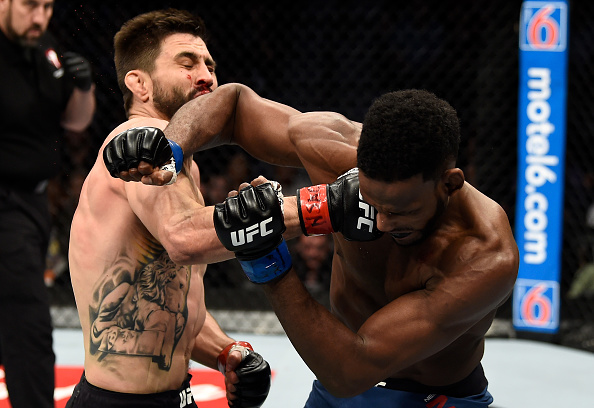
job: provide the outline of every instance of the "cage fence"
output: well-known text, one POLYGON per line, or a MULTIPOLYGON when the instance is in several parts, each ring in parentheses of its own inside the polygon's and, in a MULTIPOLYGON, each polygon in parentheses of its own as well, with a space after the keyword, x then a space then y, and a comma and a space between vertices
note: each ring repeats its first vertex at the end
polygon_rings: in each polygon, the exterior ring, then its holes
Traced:
MULTIPOLYGON (((125 117, 114 70, 112 44, 114 35, 125 20, 146 11, 168 7, 183 8, 201 15, 209 32, 208 47, 217 63, 218 83, 239 82, 249 86, 262 96, 306 111, 333 110, 360 122, 373 99, 385 92, 407 88, 424 88, 449 101, 458 110, 462 127, 462 142, 458 166, 464 170, 469 182, 502 205, 514 225, 517 146, 518 68, 518 25, 521 1, 478 2, 474 1, 408 2, 401 1, 341 2, 242 2, 231 5, 190 1, 90 2, 57 1, 50 28, 65 48, 79 52, 91 60, 97 85, 97 111, 92 126, 83 134, 68 134, 62 174, 51 183, 54 230, 46 277, 52 296, 55 327, 78 327, 68 272, 67 257, 69 227, 82 181, 104 139, 125 117)), ((562 301, 560 334, 553 341, 594 352, 594 277, 594 82, 593 78, 594 54, 594 3, 583 0, 570 2, 570 24, 565 193, 561 288, 562 301)), ((207 305, 226 330, 283 332, 260 289, 246 281, 235 260, 210 265, 205 279, 207 305)), ((201 170, 201 189, 208 203, 220 202, 229 189, 260 174, 280 181, 288 192, 309 182, 303 170, 277 167, 256 161, 236 146, 227 146, 198 153, 194 157, 201 170)), ((320 272, 312 273, 305 259, 298 262, 300 274, 316 298, 328 306, 329 261, 324 258, 320 272)), ((509 301, 498 312, 494 335, 515 335, 510 327, 511 305, 509 301)), ((291 250, 299 254, 296 241, 291 250)))

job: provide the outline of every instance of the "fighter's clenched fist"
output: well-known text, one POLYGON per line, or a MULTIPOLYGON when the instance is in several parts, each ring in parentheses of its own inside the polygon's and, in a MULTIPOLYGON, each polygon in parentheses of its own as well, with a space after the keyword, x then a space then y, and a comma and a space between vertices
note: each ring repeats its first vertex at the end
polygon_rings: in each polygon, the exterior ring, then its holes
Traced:
POLYGON ((245 273, 250 281, 257 283, 266 283, 288 272, 292 265, 287 246, 282 236, 285 228, 282 205, 282 195, 279 184, 275 182, 268 182, 255 187, 251 185, 240 190, 237 195, 227 198, 224 203, 216 204, 214 212, 214 224, 217 235, 222 244, 229 250, 234 252, 245 273))
POLYGON ((219 355, 217 359, 219 371, 225 376, 225 382, 232 384, 235 391, 231 392, 232 396, 228 396, 228 400, 232 402, 232 408, 258 408, 264 403, 269 393, 271 382, 271 370, 267 361, 258 353, 254 351, 250 343, 243 341, 237 341, 228 345, 219 355), (241 354, 241 360, 231 361, 233 351, 239 351, 241 354))
MULTIPOLYGON (((161 129, 153 127, 135 127, 127 130, 115 136, 106 146, 103 152, 104 162, 110 174, 115 178, 120 178, 126 181, 140 181, 144 176, 152 173, 154 168, 158 167, 162 170, 172 173, 171 180, 164 180, 169 184, 174 182, 177 174, 181 171, 183 164, 183 151, 175 142, 167 139, 161 129)), ((170 177, 162 171, 162 177, 170 177)))
POLYGON ((376 209, 362 199, 359 188, 358 168, 353 168, 339 177, 336 181, 330 184, 323 184, 305 187, 297 190, 299 218, 302 230, 305 235, 318 235, 339 232, 348 240, 359 241, 371 241, 379 238, 384 234, 377 229, 376 217, 377 213, 376 209))

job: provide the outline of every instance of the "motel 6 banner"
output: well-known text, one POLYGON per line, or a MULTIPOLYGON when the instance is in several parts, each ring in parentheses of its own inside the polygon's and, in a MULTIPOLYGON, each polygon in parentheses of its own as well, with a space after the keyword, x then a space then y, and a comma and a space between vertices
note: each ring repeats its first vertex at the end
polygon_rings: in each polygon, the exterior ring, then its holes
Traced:
POLYGON ((515 234, 520 253, 520 269, 513 296, 513 322, 516 330, 549 333, 557 333, 559 326, 560 294, 559 285, 561 262, 563 198, 565 147, 565 136, 568 28, 569 7, 567 1, 523 1, 520 17, 519 62, 518 147, 518 173, 515 234))

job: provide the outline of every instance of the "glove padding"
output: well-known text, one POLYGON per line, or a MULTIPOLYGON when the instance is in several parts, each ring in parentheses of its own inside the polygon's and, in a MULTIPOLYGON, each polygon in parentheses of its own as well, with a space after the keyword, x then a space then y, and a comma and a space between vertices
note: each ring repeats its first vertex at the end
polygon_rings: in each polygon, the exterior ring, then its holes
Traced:
POLYGON ((301 228, 305 235, 319 235, 340 232, 347 240, 358 241, 371 241, 377 239, 384 234, 377 229, 376 217, 378 211, 363 200, 359 190, 358 168, 354 168, 341 175, 333 184, 324 184, 297 189, 298 209, 301 228))
POLYGON ((269 365, 258 352, 250 351, 248 355, 244 357, 235 371, 240 381, 234 385, 236 389, 235 394, 238 398, 233 401, 233 408, 239 407, 244 408, 259 407, 263 404, 267 397, 270 389, 271 381, 271 370, 269 365))
POLYGON ((64 65, 66 73, 72 77, 75 86, 83 91, 87 91, 90 89, 93 82, 91 65, 87 59, 77 53, 71 52, 64 52, 64 65))
POLYGON ((282 239, 282 234, 286 229, 279 197, 272 184, 268 182, 255 187, 251 185, 240 190, 237 196, 227 198, 224 202, 215 205, 214 216, 214 223, 217 236, 226 249, 234 252, 239 260, 253 260, 263 256, 279 245, 282 239))
POLYGON ((239 191, 238 195, 228 198, 222 203, 215 205, 213 220, 217 236, 225 248, 234 252, 248 278, 254 283, 265 283, 287 272, 292 266, 291 257, 281 234, 286 230, 284 222, 282 203, 282 196, 279 185, 268 182, 255 187, 251 185, 239 191))
POLYGON ((234 407, 248 408, 252 407, 256 408, 261 406, 267 398, 271 383, 271 370, 269 365, 260 354, 254 352, 252 347, 248 342, 238 341, 227 346, 219 355, 217 359, 219 371, 225 374, 227 357, 231 351, 236 350, 240 351, 242 355, 242 360, 235 370, 236 375, 238 376, 239 382, 234 384, 236 390, 233 394, 238 398, 232 400, 234 407))
POLYGON ((173 142, 168 140, 161 129, 153 127, 135 127, 127 130, 115 136, 106 146, 103 152, 103 160, 108 170, 112 177, 119 178, 120 171, 127 171, 138 166, 140 161, 144 161, 154 166, 162 166, 170 161, 174 164, 176 172, 179 173, 183 164, 183 153, 178 145, 173 142), (177 151, 171 149, 179 149, 178 155, 173 156, 177 151))

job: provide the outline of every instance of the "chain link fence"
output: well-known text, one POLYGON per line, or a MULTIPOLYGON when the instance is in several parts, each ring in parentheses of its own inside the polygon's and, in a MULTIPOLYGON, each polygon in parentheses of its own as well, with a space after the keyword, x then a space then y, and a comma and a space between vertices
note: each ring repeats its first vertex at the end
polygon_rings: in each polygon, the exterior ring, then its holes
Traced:
MULTIPOLYGON (((210 33, 209 50, 217 62, 219 83, 242 82, 266 98, 285 103, 303 111, 334 110, 360 122, 373 99, 383 93, 404 88, 424 88, 449 101, 460 112, 463 139, 458 166, 464 170, 469 182, 502 205, 514 226, 517 143, 518 40, 520 1, 479 2, 475 1, 449 1, 293 2, 202 3, 193 1, 125 2, 109 0, 89 3, 58 0, 50 28, 65 47, 89 57, 97 84, 97 113, 92 125, 85 134, 67 135, 70 142, 64 153, 65 164, 62 176, 52 182, 53 211, 55 218, 55 237, 51 250, 47 278, 57 311, 54 315, 58 325, 66 325, 59 308, 74 306, 66 259, 68 230, 82 180, 95 159, 97 150, 106 135, 125 118, 113 63, 112 38, 124 21, 142 12, 167 7, 185 8, 202 16, 210 33)), ((594 64, 594 3, 583 0, 570 3, 569 78, 565 208, 561 291, 562 295, 562 328, 553 341, 594 351, 594 277, 594 159, 594 85, 592 68, 594 64)), ((300 170, 280 168, 257 162, 236 147, 223 147, 199 153, 195 158, 202 171, 202 189, 208 203, 220 202, 237 183, 262 174, 282 182, 287 192, 308 183, 307 174, 300 170)), ((259 287, 247 283, 234 260, 210 266, 206 279, 207 306, 217 313, 226 329, 261 327, 263 313, 272 313, 259 287), (255 312, 253 323, 246 323, 246 311, 255 312)), ((326 305, 330 262, 321 254, 316 265, 308 265, 308 254, 298 241, 291 243, 301 275, 312 293, 326 305)), ((511 321, 511 301, 498 310, 498 321, 511 321)), ((319 244, 327 256, 329 242, 319 244)), ((273 322, 268 330, 275 332, 279 326, 273 322)))

